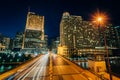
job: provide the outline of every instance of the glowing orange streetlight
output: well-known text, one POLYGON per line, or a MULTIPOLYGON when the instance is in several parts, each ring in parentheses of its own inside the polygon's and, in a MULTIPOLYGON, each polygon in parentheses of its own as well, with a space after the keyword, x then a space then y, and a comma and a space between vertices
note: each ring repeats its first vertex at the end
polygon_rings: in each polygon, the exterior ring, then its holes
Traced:
MULTIPOLYGON (((100 36, 101 30, 100 27, 102 27, 106 25, 109 18, 108 17, 105 12, 101 12, 98 9, 96 13, 94 13, 94 15, 92 15, 92 21, 94 21, 95 24, 97 24, 98 27, 98 31, 99 31, 99 37, 102 37, 100 36)), ((110 80, 112 80, 111 67, 110 66, 109 54, 108 54, 107 43, 106 43, 106 37, 105 37, 105 33, 103 32, 103 36, 104 36, 104 46, 105 46, 105 50, 106 50, 106 56, 107 56, 107 64, 108 64, 108 70, 110 75, 110 80)), ((99 41, 99 46, 100 46, 100 41, 99 41)), ((100 39, 99 39, 100 40, 100 39)))
POLYGON ((98 21, 101 22, 102 18, 100 17, 98 17, 98 21))
MULTIPOLYGON (((100 27, 105 27, 105 26, 108 22, 109 19, 106 13, 107 12, 100 12, 98 9, 97 12, 93 13, 91 16, 91 18, 95 25, 97 26, 99 35, 99 45, 97 46, 101 46, 101 29, 103 31, 103 28, 100 27)), ((105 32, 103 32, 103 33, 104 33, 105 32)))
POLYGON ((107 25, 107 22, 109 19, 106 12, 100 12, 101 11, 97 10, 98 11, 91 15, 92 19, 91 17, 92 20, 96 25, 105 26, 106 23, 107 25))

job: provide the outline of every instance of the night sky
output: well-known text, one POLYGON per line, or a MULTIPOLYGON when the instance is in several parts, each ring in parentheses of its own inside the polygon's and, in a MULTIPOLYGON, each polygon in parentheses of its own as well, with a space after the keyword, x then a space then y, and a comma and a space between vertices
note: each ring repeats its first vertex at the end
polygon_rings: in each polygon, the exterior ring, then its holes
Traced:
POLYGON ((0 3, 0 33, 5 34, 3 35, 7 35, 13 39, 17 31, 24 31, 27 16, 28 8, 29 7, 30 7, 30 11, 33 12, 34 12, 40 15, 45 16, 45 34, 49 36, 49 38, 59 36, 59 28, 60 22, 63 12, 67 11, 68 12, 72 15, 77 15, 82 16, 84 20, 90 20, 90 14, 94 12, 98 9, 102 11, 103 11, 107 12, 111 20, 109 20, 109 22, 115 25, 120 25, 120 4, 119 0, 1 0, 0 3))

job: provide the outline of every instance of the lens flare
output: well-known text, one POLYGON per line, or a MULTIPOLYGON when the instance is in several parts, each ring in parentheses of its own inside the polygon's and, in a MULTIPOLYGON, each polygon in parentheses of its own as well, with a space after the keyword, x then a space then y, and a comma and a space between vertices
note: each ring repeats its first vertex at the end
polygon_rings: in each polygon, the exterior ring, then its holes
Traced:
POLYGON ((91 15, 91 19, 94 24, 104 26, 108 23, 109 18, 106 12, 103 12, 98 10, 92 14, 91 15))

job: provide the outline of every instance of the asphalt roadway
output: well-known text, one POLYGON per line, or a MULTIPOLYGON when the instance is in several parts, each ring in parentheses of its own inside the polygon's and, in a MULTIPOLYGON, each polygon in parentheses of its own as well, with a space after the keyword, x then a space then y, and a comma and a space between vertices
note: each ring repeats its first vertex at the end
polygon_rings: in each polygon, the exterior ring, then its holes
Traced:
MULTIPOLYGON (((81 68, 75 64, 61 56, 56 54, 54 54, 51 52, 47 53, 49 54, 42 55, 33 61, 32 61, 28 64, 24 65, 24 68, 20 68, 18 67, 17 71, 12 75, 8 78, 5 80, 102 80, 99 77, 87 70, 81 68), (51 59, 50 57, 51 54, 51 59)), ((107 77, 108 79, 108 76, 109 75, 105 74, 107 77)), ((116 79, 114 80, 118 80, 120 79, 116 79)), ((15 71, 14 69, 13 71, 15 71)))

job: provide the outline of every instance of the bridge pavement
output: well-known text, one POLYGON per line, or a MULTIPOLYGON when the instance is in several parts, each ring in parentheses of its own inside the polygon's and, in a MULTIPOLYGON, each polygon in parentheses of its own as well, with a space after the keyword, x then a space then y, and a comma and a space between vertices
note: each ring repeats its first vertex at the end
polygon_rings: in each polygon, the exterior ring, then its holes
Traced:
MULTIPOLYGON (((66 59, 65 58, 58 55, 53 55, 53 79, 56 80, 111 80, 109 78, 109 74, 105 72, 104 73, 104 79, 101 79, 99 75, 98 77, 98 74, 87 70, 82 68, 81 68, 75 64, 66 59)), ((112 79, 115 80, 120 80, 120 78, 116 77, 117 76, 112 75, 112 79)))
POLYGON ((100 78, 90 72, 79 67, 73 63, 66 59, 58 55, 53 55, 53 80, 100 80, 100 78))
MULTIPOLYGON (((49 53, 52 55, 52 59, 53 60, 51 60, 50 59, 48 54, 44 55, 42 55, 32 60, 31 61, 12 70, 0 75, 0 80, 6 80, 4 79, 9 80, 101 80, 100 78, 89 71, 81 68, 75 64, 71 62, 63 57, 59 56, 61 55, 55 55, 57 54, 49 53), (52 61, 52 73, 51 74, 50 71, 50 61, 51 61, 52 61), (52 74, 52 78, 50 78, 50 75, 52 74), (6 77, 10 76, 9 77, 9 78, 6 77)), ((109 78, 108 74, 106 72, 105 77, 108 78, 109 78)), ((120 80, 119 78, 115 78, 112 80, 120 80)))

